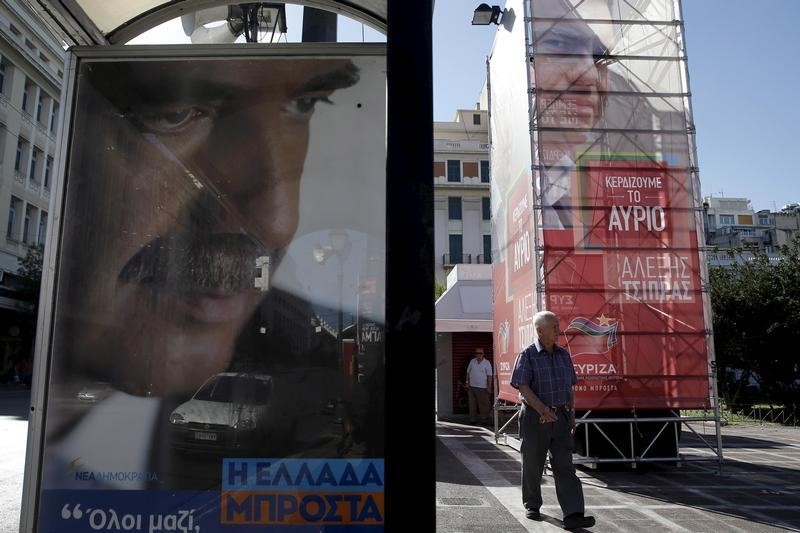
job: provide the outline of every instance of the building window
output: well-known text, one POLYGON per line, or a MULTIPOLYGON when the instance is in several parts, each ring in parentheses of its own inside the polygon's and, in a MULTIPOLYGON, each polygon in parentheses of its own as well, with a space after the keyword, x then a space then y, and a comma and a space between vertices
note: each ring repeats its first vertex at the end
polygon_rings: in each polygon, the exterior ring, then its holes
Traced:
POLYGON ((59 105, 54 102, 52 106, 51 114, 50 119, 50 129, 49 127, 51 133, 55 133, 57 125, 59 105))
POLYGON ((491 214, 490 197, 481 197, 482 205, 482 220, 491 220, 491 214))
POLYGON ((39 157, 41 150, 35 147, 32 150, 30 166, 29 169, 28 176, 31 181, 36 181, 36 168, 39 157))
POLYGON ((462 220, 462 197, 448 197, 448 216, 449 220, 462 220))
POLYGON ((473 125, 480 125, 481 123, 481 115, 479 114, 473 114, 473 125))
POLYGON ((5 148, 5 143, 7 132, 6 125, 0 122, 0 163, 2 163, 4 158, 3 155, 5 151, 4 146, 5 148))
POLYGON ((482 183, 490 183, 490 168, 488 160, 480 160, 480 177, 482 183))
POLYGON ((9 24, 9 27, 12 33, 16 36, 20 36, 21 34, 20 30, 13 24, 9 24))
POLYGON ((759 225, 770 225, 770 222, 769 215, 759 215, 758 217, 758 221, 759 225))
POLYGON ((53 161, 53 159, 50 155, 46 159, 44 175, 43 180, 43 185, 45 189, 49 189, 50 185, 50 181, 53 161))
POLYGON ((39 55, 40 61, 41 59, 43 63, 47 64, 49 63, 49 59, 44 53, 40 52, 39 55))
POLYGON ((32 102, 32 96, 35 92, 35 85, 26 81, 24 87, 22 103, 22 110, 26 113, 30 115, 31 113, 29 107, 32 102))
POLYGON ((483 263, 488 264, 492 264, 491 243, 491 235, 483 235, 483 263))
POLYGON ((45 95, 44 91, 40 90, 38 95, 36 113, 36 118, 37 122, 42 123, 42 113, 45 102, 45 95))
POLYGON ((461 182, 461 160, 447 160, 447 182, 461 182))
POLYGON ((719 217, 719 224, 722 225, 732 225, 736 222, 734 220, 734 215, 730 214, 720 214, 719 217))
POLYGON ((19 172, 23 172, 24 165, 26 162, 25 160, 27 156, 28 142, 20 137, 18 140, 16 153, 15 158, 15 163, 14 167, 15 171, 19 172))
POLYGON ((6 82, 6 75, 7 71, 5 58, 0 58, 0 94, 5 94, 6 82))
POLYGON ((462 234, 449 234, 449 244, 450 264, 457 264, 462 263, 463 259, 462 248, 462 234))
POLYGON ((23 226, 22 242, 27 243, 29 242, 30 234, 29 234, 31 227, 31 222, 34 217, 34 212, 35 208, 31 205, 27 205, 25 209, 24 225, 23 226))
POLYGON ((46 211, 41 211, 38 230, 36 245, 44 245, 45 243, 47 224, 48 215, 46 211))
POLYGON ((17 226, 17 218, 22 201, 12 195, 10 203, 7 230, 7 239, 16 239, 17 226))
POLYGON ((26 37, 25 41, 25 44, 30 50, 35 51, 36 49, 36 47, 34 43, 28 39, 26 37))

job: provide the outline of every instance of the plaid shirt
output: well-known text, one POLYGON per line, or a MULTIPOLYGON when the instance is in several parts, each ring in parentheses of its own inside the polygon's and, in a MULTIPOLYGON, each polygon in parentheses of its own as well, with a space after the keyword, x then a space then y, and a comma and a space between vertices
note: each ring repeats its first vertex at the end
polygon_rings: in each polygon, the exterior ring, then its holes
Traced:
POLYGON ((573 395, 572 387, 578 380, 568 351, 556 345, 552 354, 542 348, 537 338, 532 345, 518 354, 510 382, 513 387, 519 389, 520 385, 527 385, 545 405, 552 406, 569 404, 573 395))

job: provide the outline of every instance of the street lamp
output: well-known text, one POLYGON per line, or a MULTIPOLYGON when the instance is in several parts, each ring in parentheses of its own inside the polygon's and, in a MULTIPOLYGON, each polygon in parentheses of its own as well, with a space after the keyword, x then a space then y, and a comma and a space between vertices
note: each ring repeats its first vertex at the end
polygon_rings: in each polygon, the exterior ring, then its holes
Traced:
POLYGON ((313 249, 313 255, 314 259, 317 263, 324 264, 332 255, 337 258, 339 267, 338 278, 338 317, 337 332, 338 348, 341 357, 341 337, 343 329, 343 268, 344 262, 349 255, 352 245, 350 240, 346 231, 339 229, 329 231, 329 244, 323 245, 316 244, 313 249))
POLYGON ((485 3, 481 3, 474 11, 472 22, 472 25, 480 25, 499 24, 501 16, 503 12, 500 7, 496 5, 490 6, 485 3))

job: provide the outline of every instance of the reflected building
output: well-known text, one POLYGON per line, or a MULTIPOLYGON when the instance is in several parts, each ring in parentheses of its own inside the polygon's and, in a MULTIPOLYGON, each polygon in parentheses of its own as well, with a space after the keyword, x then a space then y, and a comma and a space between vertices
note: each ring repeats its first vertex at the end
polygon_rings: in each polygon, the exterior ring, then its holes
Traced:
POLYGON ((43 246, 46 240, 51 189, 54 180, 56 140, 64 53, 60 44, 25 2, 17 0, 4 0, 0 6, 0 224, 3 229, 0 239, 0 350, 0 371, 10 362, 21 357, 31 358, 35 334, 37 287, 18 274, 21 261, 31 251, 43 246))

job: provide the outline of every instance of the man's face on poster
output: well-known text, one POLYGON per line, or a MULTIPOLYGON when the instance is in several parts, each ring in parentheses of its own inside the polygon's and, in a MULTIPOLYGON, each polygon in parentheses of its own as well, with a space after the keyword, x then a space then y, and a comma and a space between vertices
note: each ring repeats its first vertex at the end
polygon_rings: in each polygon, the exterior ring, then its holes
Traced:
MULTIPOLYGON (((535 84, 539 92, 537 100, 541 127, 578 130, 594 128, 603 114, 608 87, 607 58, 612 39, 612 23, 596 22, 596 20, 610 20, 611 16, 605 0, 534 0, 533 12, 535 17, 553 19, 534 22, 535 49, 535 84)), ((564 133, 550 135, 575 140, 580 137, 564 133)))
POLYGON ((91 108, 76 125, 75 135, 89 141, 72 150, 71 179, 84 182, 69 188, 65 236, 75 245, 75 254, 85 255, 84 264, 69 273, 65 309, 77 322, 69 342, 72 362, 82 371, 111 382, 118 389, 137 395, 161 395, 191 392, 212 375, 229 367, 238 336, 264 296, 265 283, 297 230, 301 176, 308 146, 310 120, 317 106, 333 104, 334 91, 355 84, 358 78, 357 68, 346 59, 249 59, 92 63, 79 75, 78 97, 91 101, 91 108), (256 271, 256 260, 270 265, 256 271))

